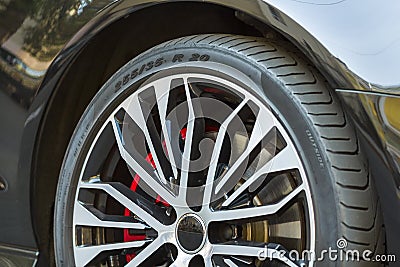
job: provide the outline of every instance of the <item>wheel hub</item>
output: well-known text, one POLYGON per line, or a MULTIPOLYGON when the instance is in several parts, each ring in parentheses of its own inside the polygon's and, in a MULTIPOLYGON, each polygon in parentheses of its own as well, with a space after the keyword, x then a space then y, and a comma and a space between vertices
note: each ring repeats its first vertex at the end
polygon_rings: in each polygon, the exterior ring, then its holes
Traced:
POLYGON ((198 252, 203 246, 205 241, 206 233, 205 225, 201 218, 194 214, 185 214, 178 220, 176 228, 176 239, 181 249, 187 253, 192 254, 198 252))

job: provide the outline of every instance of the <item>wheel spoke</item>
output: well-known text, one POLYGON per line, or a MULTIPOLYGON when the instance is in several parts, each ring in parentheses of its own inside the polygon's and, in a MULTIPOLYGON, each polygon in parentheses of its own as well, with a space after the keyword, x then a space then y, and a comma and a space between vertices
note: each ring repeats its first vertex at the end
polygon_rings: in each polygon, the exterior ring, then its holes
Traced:
POLYGON ((236 262, 235 262, 231 259, 226 259, 224 258, 223 260, 225 264, 226 264, 230 267, 250 267, 255 266, 251 263, 243 262, 243 261, 236 259, 235 258, 236 262))
POLYGON ((193 142, 192 144, 194 132, 195 119, 195 112, 192 101, 188 81, 186 77, 184 80, 184 84, 186 96, 186 100, 188 107, 188 120, 185 140, 183 153, 182 157, 182 161, 181 176, 179 188, 179 198, 182 203, 186 203, 186 196, 188 188, 188 180, 190 171, 191 153, 193 142))
POLYGON ((162 132, 164 139, 165 144, 167 153, 166 157, 167 157, 169 161, 175 178, 179 177, 178 176, 178 172, 176 164, 175 159, 174 151, 171 142, 171 137, 167 127, 167 111, 169 95, 171 87, 171 79, 163 79, 154 83, 156 99, 158 106, 160 120, 162 128, 162 132))
POLYGON ((123 137, 118 125, 115 119, 111 119, 111 121, 118 148, 121 156, 128 165, 130 167, 139 175, 142 181, 143 181, 156 192, 166 201, 174 207, 177 203, 177 199, 164 185, 160 184, 157 178, 149 174, 149 172, 142 166, 146 166, 144 164, 142 165, 131 156, 129 152, 125 149, 123 141, 123 137))
POLYGON ((223 244, 215 244, 214 246, 213 244, 212 254, 217 255, 238 256, 242 256, 257 257, 262 247, 255 246, 235 245, 229 244, 231 245, 223 244))
POLYGON ((240 156, 234 163, 228 171, 222 178, 220 182, 216 185, 215 190, 215 194, 219 193, 223 187, 235 172, 248 157, 253 150, 262 140, 266 135, 273 127, 276 123, 274 118, 271 116, 269 111, 267 112, 261 109, 258 113, 256 121, 248 144, 244 152, 240 156), (268 114, 268 116, 265 115, 268 114))
POLYGON ((272 215, 276 213, 293 199, 302 191, 304 190, 303 184, 299 186, 277 203, 263 206, 259 206, 255 207, 238 209, 213 211, 210 216, 210 221, 226 221, 233 220, 255 218, 253 217, 261 216, 272 215))
POLYGON ((142 130, 146 140, 147 145, 149 148, 156 167, 157 173, 158 178, 165 184, 167 182, 161 167, 161 165, 152 140, 150 134, 146 121, 150 115, 150 109, 145 111, 142 107, 146 104, 140 102, 140 97, 132 97, 126 109, 127 113, 142 130))
MULTIPOLYGON (((263 246, 240 245, 224 244, 217 244, 213 245, 213 249, 212 253, 215 255, 241 256, 256 257, 262 257, 265 259, 276 259, 284 263, 289 266, 293 267, 297 267, 298 265, 286 256, 287 250, 282 248, 278 245, 274 246, 270 246, 267 244, 263 246)), ((235 264, 231 266, 236 266, 235 264)))
POLYGON ((145 224, 129 222, 130 217, 120 216, 106 215, 102 213, 93 207, 77 202, 74 209, 74 224, 77 225, 87 226, 104 227, 116 228, 135 229, 144 229, 149 228, 145 224), (116 221, 120 219, 122 221, 116 221))
POLYGON ((187 254, 180 251, 179 250, 177 257, 174 261, 170 266, 170 267, 174 267, 189 266, 189 263, 193 256, 194 255, 187 254))
POLYGON ((127 188, 124 193, 121 187, 125 187, 124 185, 120 186, 116 183, 86 183, 82 182, 80 185, 81 188, 102 190, 108 194, 121 204, 131 211, 131 212, 135 214, 144 221, 151 227, 158 232, 165 230, 166 226, 162 224, 154 217, 144 210, 128 196, 128 193, 133 194, 135 193, 127 188))
POLYGON ((127 265, 124 266, 128 267, 132 267, 140 265, 142 263, 149 257, 158 249, 170 239, 173 234, 173 233, 165 232, 164 233, 160 235, 151 243, 131 260, 127 265))
POLYGON ((143 241, 139 241, 125 242, 108 244, 88 246, 78 246, 74 248, 75 252, 75 262, 80 266, 85 266, 99 254, 104 251, 114 250, 121 249, 136 247, 141 247, 146 244, 150 240, 145 240, 143 241))
POLYGON ((205 255, 207 256, 203 256, 204 262, 206 267, 207 266, 215 266, 213 260, 212 261, 212 256, 210 255, 205 255))
POLYGON ((228 265, 230 267, 238 267, 232 260, 228 259, 224 259, 224 263, 228 265))
POLYGON ((264 177, 265 174, 281 171, 294 169, 299 167, 301 163, 297 156, 296 152, 294 148, 290 143, 286 147, 271 159, 262 167, 258 170, 242 185, 223 202, 222 206, 225 207, 229 205, 252 184, 256 181, 261 177, 264 177))
POLYGON ((205 186, 203 201, 203 205, 208 205, 212 200, 212 192, 216 171, 218 165, 218 161, 227 130, 228 126, 232 121, 238 114, 240 110, 244 107, 248 100, 244 99, 236 108, 225 120, 221 125, 217 135, 216 141, 213 150, 210 163, 209 169, 207 174, 207 178, 205 186))
POLYGON ((224 266, 226 265, 230 267, 254 267, 253 260, 244 259, 242 256, 226 256, 218 255, 217 257, 213 257, 210 255, 205 258, 205 266, 224 266))

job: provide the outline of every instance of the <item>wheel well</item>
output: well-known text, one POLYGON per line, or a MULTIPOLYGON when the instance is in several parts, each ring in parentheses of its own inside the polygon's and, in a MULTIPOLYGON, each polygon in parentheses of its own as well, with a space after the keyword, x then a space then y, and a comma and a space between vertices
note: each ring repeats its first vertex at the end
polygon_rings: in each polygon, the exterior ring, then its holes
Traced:
POLYGON ((208 33, 229 33, 256 36, 261 36, 260 32, 238 19, 234 10, 218 5, 199 3, 181 2, 179 3, 167 3, 148 7, 131 14, 113 23, 94 36, 70 65, 54 90, 46 110, 36 146, 36 154, 33 172, 32 194, 33 198, 32 207, 34 211, 34 227, 40 252, 39 261, 40 265, 49 265, 54 263, 52 252, 52 227, 54 200, 59 172, 66 149, 74 129, 90 100, 115 71, 131 59, 150 48, 165 41, 193 34, 208 33))

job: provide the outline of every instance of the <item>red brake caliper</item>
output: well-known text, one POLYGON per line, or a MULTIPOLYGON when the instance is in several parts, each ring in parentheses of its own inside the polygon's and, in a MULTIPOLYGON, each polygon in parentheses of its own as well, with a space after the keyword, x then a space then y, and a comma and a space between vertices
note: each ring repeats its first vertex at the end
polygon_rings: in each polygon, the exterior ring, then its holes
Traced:
MULTIPOLYGON (((146 239, 146 235, 136 234, 131 234, 128 229, 124 229, 124 242, 137 241, 146 239)), ((136 191, 138 184, 140 180, 140 176, 136 174, 134 178, 130 187, 131 191, 136 191)), ((155 204, 160 204, 166 206, 164 207, 168 207, 171 205, 168 203, 163 199, 158 194, 155 200, 155 204)), ((149 153, 146 158, 146 161, 149 162, 154 169, 156 168, 155 163, 154 161, 151 153, 149 153)), ((137 255, 133 253, 128 253, 130 254, 126 254, 126 261, 129 262, 137 255)), ((183 140, 186 136, 186 128, 183 128, 180 133, 183 140)), ((130 216, 132 215, 130 210, 126 208, 125 208, 124 212, 124 216, 130 216)), ((163 145, 165 145, 165 142, 163 142, 163 145)))
MULTIPOLYGON (((124 242, 137 241, 146 239, 146 235, 142 234, 130 234, 129 229, 125 229, 123 230, 124 234, 124 242)), ((130 187, 131 191, 136 191, 138 184, 140 180, 140 176, 136 174, 134 178, 130 187)), ((157 195, 155 202, 157 204, 161 204, 167 207, 171 206, 166 202, 166 201, 162 199, 160 195, 157 195)), ((146 161, 150 163, 151 164, 153 168, 155 168, 155 164, 151 153, 149 153, 146 158, 146 161)), ((136 256, 134 253, 128 253, 130 254, 126 254, 126 261, 129 262, 136 256)), ((128 216, 128 217, 132 215, 131 211, 129 209, 125 208, 124 212, 124 216, 128 216)))
MULTIPOLYGON (((128 229, 124 229, 124 242, 137 241, 144 240, 146 239, 146 235, 142 234, 131 234, 128 229)), ((140 176, 136 174, 134 178, 130 187, 131 191, 136 191, 138 184, 140 180, 140 176)), ((158 194, 155 200, 155 204, 160 204, 166 206, 164 207, 168 207, 171 205, 168 203, 163 199, 158 194)), ((156 168, 153 158, 151 153, 149 153, 146 158, 146 161, 149 162, 154 169, 156 168)), ((212 126, 206 126, 206 132, 209 132, 218 131, 218 127, 212 126)), ((129 262, 137 255, 133 253, 128 253, 130 254, 126 254, 126 261, 129 262)), ((187 128, 184 128, 180 131, 181 137, 184 141, 186 138, 187 128)), ((132 214, 130 210, 126 208, 125 208, 124 212, 124 216, 132 216, 132 214)), ((165 145, 165 142, 163 142, 163 145, 165 145)))

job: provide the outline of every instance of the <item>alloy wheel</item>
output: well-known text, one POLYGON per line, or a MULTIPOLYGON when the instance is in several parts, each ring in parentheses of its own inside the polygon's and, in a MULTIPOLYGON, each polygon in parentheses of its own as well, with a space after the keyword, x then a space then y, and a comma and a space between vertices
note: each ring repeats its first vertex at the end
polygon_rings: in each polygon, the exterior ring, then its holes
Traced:
POLYGON ((314 225, 311 194, 302 161, 290 136, 267 104, 239 83, 212 75, 195 73, 186 73, 159 77, 145 83, 114 108, 99 128, 85 159, 77 187, 73 212, 73 249, 76 266, 94 265, 99 266, 107 262, 109 266, 183 266, 262 266, 267 263, 279 266, 297 266, 298 263, 288 257, 288 250, 301 251, 314 248, 314 225))

